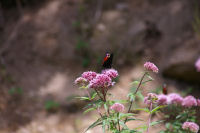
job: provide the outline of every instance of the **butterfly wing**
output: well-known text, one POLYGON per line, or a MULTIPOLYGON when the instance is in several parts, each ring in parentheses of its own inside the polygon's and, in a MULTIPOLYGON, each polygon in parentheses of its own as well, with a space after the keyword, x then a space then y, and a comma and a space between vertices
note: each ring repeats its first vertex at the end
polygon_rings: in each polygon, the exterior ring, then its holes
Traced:
POLYGON ((104 58, 103 65, 102 65, 104 69, 108 69, 112 67, 113 55, 114 54, 110 54, 110 56, 107 56, 104 58))

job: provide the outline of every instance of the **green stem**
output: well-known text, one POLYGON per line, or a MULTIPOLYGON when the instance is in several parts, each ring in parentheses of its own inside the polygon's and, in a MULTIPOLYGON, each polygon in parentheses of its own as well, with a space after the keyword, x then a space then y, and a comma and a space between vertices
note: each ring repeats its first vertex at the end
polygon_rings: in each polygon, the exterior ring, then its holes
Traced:
POLYGON ((136 90, 134 94, 135 95, 138 91, 141 85, 143 80, 144 80, 144 78, 147 73, 148 72, 145 72, 142 77, 136 90))
POLYGON ((87 96, 88 94, 89 99, 91 99, 91 96, 89 91, 87 90, 86 89, 87 96))
POLYGON ((118 126, 119 132, 121 129, 120 128, 119 117, 119 113, 118 111, 117 116, 118 126))
POLYGON ((99 93, 97 89, 94 89, 96 92, 99 98, 103 101, 104 101, 104 100, 99 93))
POLYGON ((151 113, 153 104, 152 103, 151 101, 150 106, 150 113, 148 121, 148 124, 147 133, 149 133, 150 124, 151 122, 151 118, 152 114, 151 113))
MULTIPOLYGON (((139 89, 142 84, 142 80, 143 82, 145 75, 148 73, 146 72, 145 72, 142 77, 138 85, 138 87, 137 87, 135 92, 134 93, 135 96, 136 94, 137 93, 139 89)), ((133 103, 133 98, 130 103, 129 110, 128 108, 128 112, 129 114, 133 103)), ((127 117, 125 120, 125 124, 127 121, 127 117)))

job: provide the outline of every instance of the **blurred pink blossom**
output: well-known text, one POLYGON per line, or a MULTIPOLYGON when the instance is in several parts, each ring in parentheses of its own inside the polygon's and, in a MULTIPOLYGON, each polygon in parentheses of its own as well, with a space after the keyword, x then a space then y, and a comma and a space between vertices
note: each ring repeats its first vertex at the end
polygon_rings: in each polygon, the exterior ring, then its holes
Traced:
POLYGON ((113 104, 110 108, 110 109, 115 111, 118 112, 123 112, 125 107, 123 106, 125 105, 118 103, 113 104))
POLYGON ((197 106, 200 106, 200 99, 197 99, 197 106))
POLYGON ((169 101, 171 104, 180 104, 181 105, 183 101, 183 98, 178 94, 176 93, 172 93, 168 95, 169 101))
POLYGON ((82 77, 78 77, 75 81, 75 84, 80 84, 87 83, 87 79, 86 79, 82 77))
POLYGON ((188 96, 184 98, 182 102, 182 106, 188 107, 197 106, 197 100, 192 96, 188 96))
POLYGON ((198 58, 195 64, 195 66, 198 72, 200 72, 200 58, 198 58))
POLYGON ((168 96, 163 94, 159 94, 158 97, 158 104, 161 105, 165 105, 169 104, 169 100, 168 96))
POLYGON ((154 64, 150 62, 146 62, 144 65, 144 68, 150 71, 152 71, 156 73, 158 73, 159 70, 157 66, 154 64))
POLYGON ((89 81, 90 81, 96 77, 97 73, 92 71, 87 71, 86 73, 85 71, 82 75, 82 77, 88 80, 89 81))
POLYGON ((94 79, 90 81, 89 86, 89 88, 96 88, 97 89, 110 87, 114 85, 114 83, 113 83, 111 78, 107 75, 103 74, 97 74, 97 75, 94 79))
POLYGON ((114 69, 105 69, 107 70, 103 70, 102 73, 102 74, 106 74, 107 75, 111 78, 116 78, 118 76, 118 72, 114 69))
POLYGON ((157 94, 153 93, 148 93, 146 97, 144 99, 144 103, 148 105, 150 105, 152 103, 156 103, 158 101, 158 97, 157 94))
POLYGON ((192 122, 184 122, 182 126, 182 128, 186 130, 190 130, 192 132, 197 133, 199 131, 199 127, 196 123, 192 122))

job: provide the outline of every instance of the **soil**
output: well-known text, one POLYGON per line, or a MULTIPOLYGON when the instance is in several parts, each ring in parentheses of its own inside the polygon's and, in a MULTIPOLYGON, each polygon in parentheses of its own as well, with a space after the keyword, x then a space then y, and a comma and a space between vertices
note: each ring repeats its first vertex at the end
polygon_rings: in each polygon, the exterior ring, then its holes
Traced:
MULTIPOLYGON (((107 51, 115 52, 113 64, 114 68, 118 70, 120 75, 120 80, 110 91, 119 99, 126 99, 130 88, 130 82, 139 78, 143 70, 143 63, 148 60, 155 62, 160 67, 160 74, 154 75, 155 81, 141 88, 144 95, 160 86, 164 83, 168 84, 169 92, 179 91, 180 89, 186 89, 191 86, 198 89, 199 87, 196 83, 192 84, 188 84, 187 80, 183 81, 172 80, 174 75, 166 79, 163 75, 164 70, 170 71, 171 64, 175 62, 184 62, 192 64, 199 55, 200 51, 199 46, 199 38, 192 28, 195 0, 167 0, 154 0, 150 1, 142 0, 115 0, 103 1, 103 7, 100 3, 89 0, 47 0, 37 4, 27 6, 23 6, 21 14, 17 8, 7 8, 3 7, 4 12, 3 14, 4 20, 0 22, 0 82, 1 86, 0 93, 2 94, 0 100, 0 133, 82 133, 98 116, 96 112, 89 113, 85 115, 82 114, 85 103, 76 101, 73 97, 79 95, 85 95, 74 84, 74 80, 83 72, 89 70, 100 71, 102 58, 107 51), (45 108, 45 102, 52 100, 60 104, 58 108, 48 111, 45 108), (21 92, 10 93, 11 88, 21 88, 21 92)), ((157 133, 164 128, 164 125, 159 125, 151 128, 150 133, 157 133)), ((129 127, 134 128, 145 122, 128 122, 129 127)), ((101 127, 98 127, 88 131, 88 133, 102 133, 101 127)), ((137 117, 146 120, 148 119, 148 115, 140 111, 137 117)), ((152 120, 163 119, 159 115, 152 120)), ((141 101, 140 106, 146 106, 141 101)), ((195 96, 199 96, 198 90, 195 96)))

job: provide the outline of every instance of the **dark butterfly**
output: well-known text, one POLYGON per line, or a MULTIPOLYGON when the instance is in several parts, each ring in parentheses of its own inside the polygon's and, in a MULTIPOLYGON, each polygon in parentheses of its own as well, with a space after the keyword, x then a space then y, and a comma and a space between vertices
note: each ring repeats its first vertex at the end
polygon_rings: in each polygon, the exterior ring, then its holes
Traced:
POLYGON ((168 93, 167 89, 167 85, 165 84, 163 84, 163 94, 167 95, 168 93))
POLYGON ((104 58, 102 65, 103 69, 108 69, 112 67, 113 54, 111 53, 112 54, 109 53, 108 52, 104 58))

